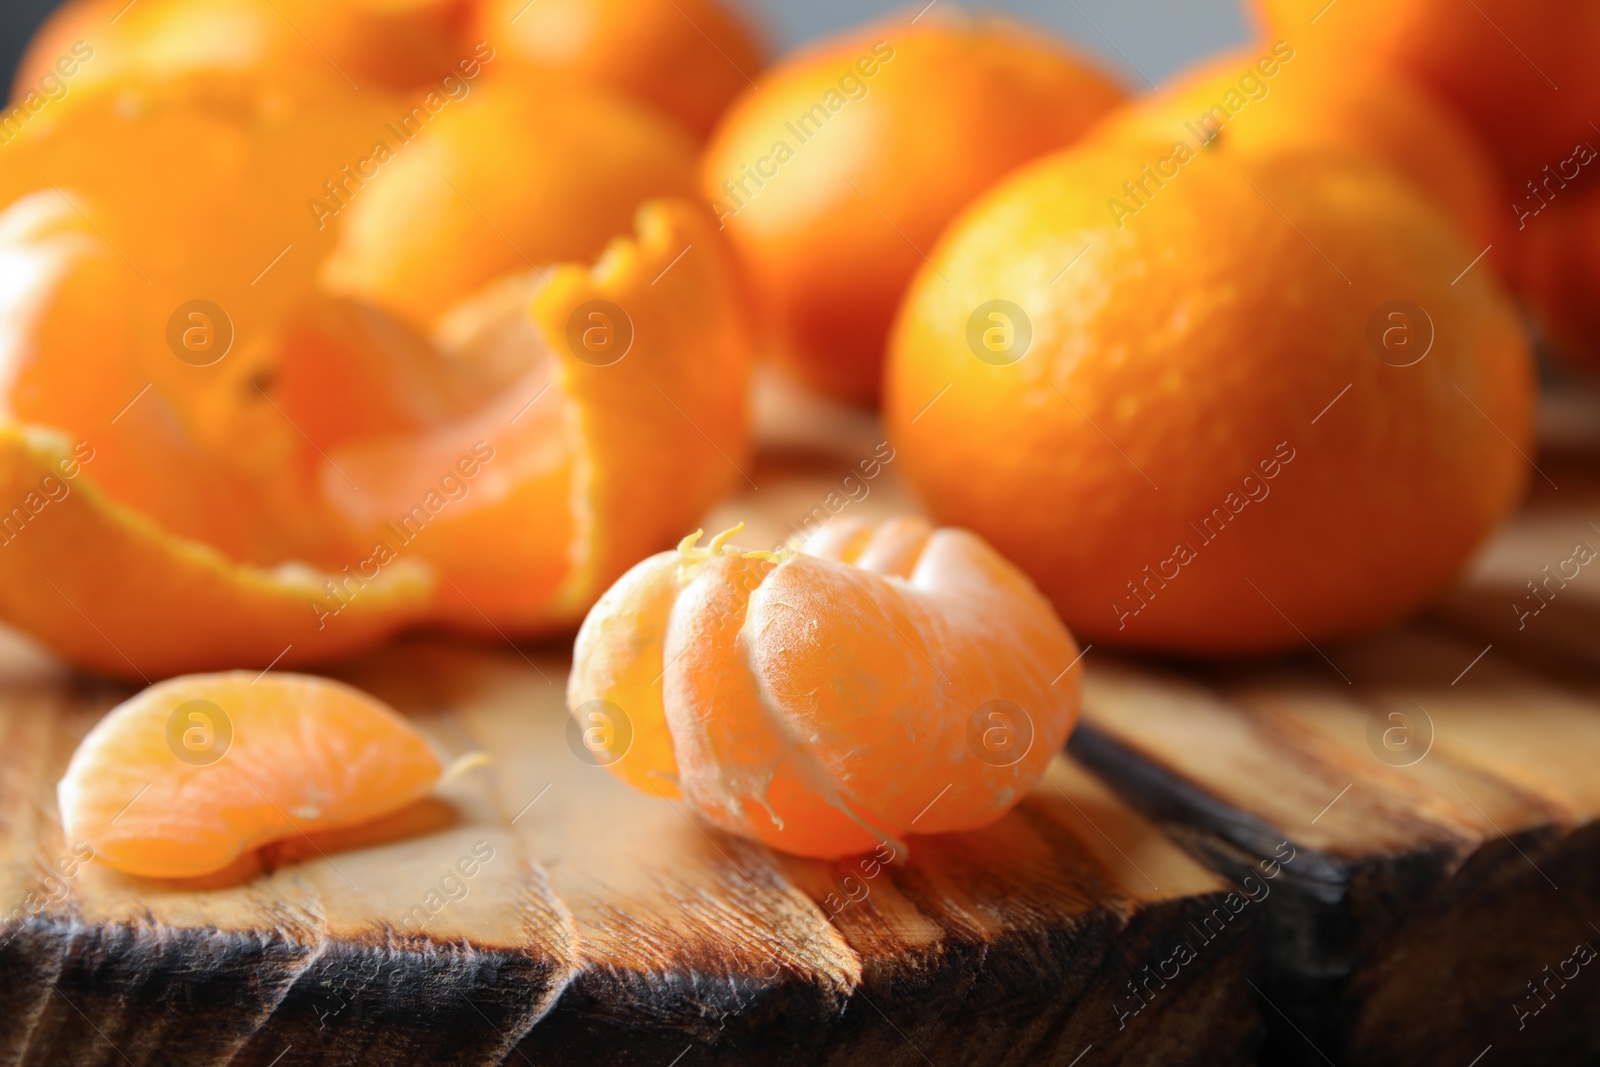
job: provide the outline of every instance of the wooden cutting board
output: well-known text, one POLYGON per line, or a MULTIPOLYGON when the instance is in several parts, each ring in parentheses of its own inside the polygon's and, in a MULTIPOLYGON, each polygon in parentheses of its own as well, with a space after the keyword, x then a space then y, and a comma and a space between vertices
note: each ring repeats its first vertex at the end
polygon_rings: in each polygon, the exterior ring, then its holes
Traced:
MULTIPOLYGON (((908 853, 828 863, 786 857, 699 825, 680 805, 636 793, 575 755, 566 729, 563 650, 414 640, 337 672, 400 707, 450 755, 482 749, 493 762, 446 785, 437 798, 360 831, 287 842, 202 885, 139 881, 82 860, 62 838, 52 790, 78 737, 126 691, 67 674, 19 646, 0 657, 0 1063, 52 1064, 767 1064, 992 1064, 1579 1063, 1600 1052, 1600 967, 1571 964, 1577 942, 1599 945, 1600 678, 1600 580, 1586 570, 1521 632, 1503 594, 1539 569, 1600 513, 1600 481, 1568 462, 1458 593, 1407 630, 1274 663, 1206 670, 1120 661, 1091 649, 1085 723, 1043 783, 1009 816, 982 832, 910 840, 908 853)), ((855 466, 880 443, 872 423, 840 414, 767 415, 770 447, 746 474, 754 486, 707 522, 751 521, 742 541, 763 545, 828 514, 884 514, 910 505, 892 467, 864 482, 855 466)))

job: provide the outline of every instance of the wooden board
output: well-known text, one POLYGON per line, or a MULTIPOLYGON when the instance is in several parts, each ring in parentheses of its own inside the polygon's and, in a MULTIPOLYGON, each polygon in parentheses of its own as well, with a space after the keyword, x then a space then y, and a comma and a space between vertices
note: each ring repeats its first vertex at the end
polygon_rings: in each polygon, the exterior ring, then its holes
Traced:
POLYGON ((0 953, 0 1062, 34 1064, 673 1063, 840 1063, 1070 1063, 1091 1044, 1129 1063, 1206 1063, 1208 1048, 1243 1063, 1259 1040, 1247 975, 1253 970, 1252 910, 1220 928, 1161 998, 1164 1010, 1119 1030, 1113 1004, 1146 966, 1156 967, 1225 896, 1226 886, 1066 759, 1018 811, 985 832, 911 841, 910 856, 832 864, 784 857, 697 825, 679 806, 637 794, 567 749, 560 658, 417 643, 365 661, 344 673, 413 716, 446 752, 492 752, 494 765, 447 785, 439 799, 356 834, 291 842, 202 889, 132 879, 89 863, 52 879, 70 853, 54 816, 51 787, 78 736, 119 694, 56 680, 8 684, 0 698, 5 764, 0 902, 9 916, 0 953))
POLYGON ((1569 567, 1537 597, 1526 586, 1573 556, 1580 542, 1600 550, 1600 480, 1594 452, 1581 457, 1544 456, 1529 506, 1483 555, 1462 585, 1416 624, 1359 643, 1309 650, 1295 662, 1177 673, 1103 659, 1091 665, 1085 720, 1069 749, 1216 870, 1239 878, 1287 837, 1299 856, 1266 913, 1262 984, 1268 1032, 1264 1063, 1600 1063, 1600 968, 1582 962, 1600 941, 1600 627, 1600 564, 1569 567))
MULTIPOLYGON (((1552 982, 1578 940, 1598 945, 1600 758, 1600 562, 1562 589, 1525 631, 1508 632, 1504 586, 1564 549, 1578 519, 1600 521, 1600 481, 1569 463, 1457 594, 1405 631, 1280 662, 1204 670, 1121 661, 1091 650, 1086 721, 1040 787, 1012 814, 984 832, 909 840, 909 854, 826 864, 783 856, 700 825, 679 806, 633 792, 568 748, 562 650, 416 640, 346 666, 337 673, 393 702, 450 754, 483 749, 494 762, 447 784, 436 799, 357 832, 288 842, 202 886, 139 881, 76 859, 60 831, 52 788, 79 736, 125 692, 65 673, 20 649, 0 654, 0 1064, 706 1064, 911 1064, 1582 1063, 1598 1051, 1595 966, 1552 982), (1421 718, 1433 724, 1425 756, 1405 767, 1381 741, 1395 711, 1421 718)), ((757 487, 708 517, 708 527, 750 521, 741 541, 765 546, 834 514, 885 514, 911 505, 890 460, 870 479, 859 463, 883 452, 872 420, 779 405, 763 415, 768 447, 746 474, 757 487)))

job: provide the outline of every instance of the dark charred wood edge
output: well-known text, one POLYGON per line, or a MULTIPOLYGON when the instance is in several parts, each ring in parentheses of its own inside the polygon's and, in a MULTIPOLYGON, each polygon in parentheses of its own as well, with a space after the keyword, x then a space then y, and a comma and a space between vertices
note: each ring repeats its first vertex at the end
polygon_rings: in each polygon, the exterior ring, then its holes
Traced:
MULTIPOLYGON (((1590 906, 1600 923, 1600 828, 1537 827, 1463 851, 1438 842, 1403 855, 1341 856, 1323 854, 1299 844, 1291 833, 1221 802, 1185 776, 1089 724, 1079 724, 1068 750, 1134 807, 1156 822, 1192 854, 1237 885, 1260 868, 1286 840, 1297 852, 1262 912, 1261 981, 1267 1030, 1263 1064, 1407 1064, 1467 1062, 1484 1049, 1482 1012, 1494 1012, 1511 1019, 1504 983, 1537 974, 1554 948, 1537 938, 1497 947, 1492 969, 1470 969, 1474 940, 1494 935, 1484 921, 1486 900, 1503 909, 1549 908, 1555 896, 1539 869, 1552 866, 1567 873, 1571 886, 1562 907, 1590 906), (1408 983, 1418 996, 1406 1027, 1393 1029, 1373 1044, 1375 1018, 1407 1011, 1390 1003, 1408 983), (1428 969, 1397 973, 1403 961, 1415 957, 1430 960, 1428 969), (1453 995, 1427 1002, 1427 994, 1449 988, 1453 995)), ((1521 1046, 1521 1053, 1551 1064, 1584 1064, 1587 1054, 1565 1039, 1574 1029, 1553 1025, 1521 1046)), ((1600 1020, 1588 1002, 1590 1022, 1576 1029, 1600 1048, 1600 1020)))
POLYGON ((845 990, 820 977, 760 965, 769 955, 753 951, 743 973, 728 973, 728 956, 712 951, 669 974, 579 965, 504 947, 433 941, 379 928, 360 938, 320 940, 306 917, 255 930, 162 927, 150 922, 90 926, 68 914, 47 914, 10 928, 0 943, 0 1063, 271 1067, 405 1063, 585 1065, 595 1062, 665 1066, 689 1048, 696 1063, 891 1064, 905 1063, 1070 1064, 1089 1046, 1118 1049, 1118 1062, 1130 1064, 1251 1063, 1262 1033, 1247 981, 1257 966, 1251 927, 1263 917, 1249 910, 1203 950, 1126 1035, 1117 1031, 1116 990, 1169 955, 1177 939, 1223 903, 1223 892, 1134 907, 1101 907, 1072 918, 1040 910, 1036 921, 991 938, 961 924, 913 869, 895 875, 898 888, 947 933, 928 949, 864 955, 861 985, 845 990))
POLYGON ((147 1065, 158 1067, 221 1064, 498 1063, 531 1019, 524 1017, 541 987, 551 987, 553 966, 523 953, 461 943, 404 943, 389 931, 376 931, 371 939, 309 943, 290 939, 282 931, 157 927, 152 924, 88 925, 50 916, 14 930, 0 952, 0 1063, 147 1065))

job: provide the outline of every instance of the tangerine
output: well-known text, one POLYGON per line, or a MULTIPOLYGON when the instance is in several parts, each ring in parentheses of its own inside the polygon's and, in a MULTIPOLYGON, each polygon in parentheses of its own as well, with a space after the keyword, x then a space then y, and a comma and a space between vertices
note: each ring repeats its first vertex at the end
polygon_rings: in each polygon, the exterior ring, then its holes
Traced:
POLYGON ((1450 0, 1301 0, 1253 0, 1257 20, 1271 38, 1286 38, 1327 68, 1330 79, 1357 82, 1369 67, 1387 67, 1410 77, 1448 101, 1483 138, 1511 187, 1520 190, 1526 182, 1539 180, 1543 168, 1569 156, 1574 145, 1591 137, 1590 123, 1600 108, 1600 72, 1591 55, 1600 38, 1600 7, 1582 0, 1475 0, 1467 7, 1450 0))
POLYGON ((869 402, 878 396, 885 338, 904 289, 947 223, 973 198, 1017 165, 1075 140, 1123 99, 1122 90, 1078 53, 1030 28, 1005 19, 928 12, 914 24, 882 23, 849 32, 780 62, 730 107, 702 158, 703 191, 714 201, 754 290, 770 351, 812 384, 846 401, 869 402))
POLYGON ((459 74, 458 63, 474 61, 467 35, 474 0, 336 0, 139 0, 70 0, 55 11, 32 40, 14 78, 14 100, 23 100, 55 72, 62 57, 83 58, 73 45, 86 44, 90 54, 64 81, 71 90, 114 81, 144 82, 208 71, 252 74, 269 81, 294 80, 307 70, 339 81, 352 91, 365 88, 411 89, 459 74))
POLYGON ((697 548, 700 533, 638 564, 609 589, 586 618, 576 643, 567 700, 581 728, 592 732, 594 759, 640 790, 682 799, 714 825, 799 855, 834 857, 855 853, 908 834, 974 829, 998 820, 1037 782, 1077 719, 1081 681, 1076 644, 1049 605, 1026 578, 978 537, 961 529, 935 529, 918 517, 875 524, 841 519, 814 533, 795 554, 745 553, 729 544, 738 527, 697 548))
POLYGON ((379 178, 348 188, 347 205, 324 201, 328 217, 338 214, 339 248, 324 267, 323 279, 332 291, 374 301, 422 328, 431 328, 457 304, 506 275, 536 272, 551 262, 594 259, 614 236, 626 231, 639 205, 650 198, 694 195, 694 147, 676 126, 625 98, 570 86, 553 77, 539 81, 537 90, 505 79, 484 84, 463 102, 451 103, 412 138, 394 142, 394 158, 378 162, 379 178))
POLYGON ((146 877, 185 878, 214 873, 269 842, 360 824, 404 807, 429 793, 441 775, 441 765, 424 736, 389 707, 352 687, 323 678, 291 674, 234 672, 178 677, 146 689, 111 710, 79 743, 56 790, 66 840, 89 846, 95 859, 119 871, 146 877))
POLYGON ((1392 166, 1456 221, 1478 251, 1492 244, 1500 250, 1489 257, 1509 270, 1507 196, 1493 160, 1486 153, 1478 135, 1446 105, 1399 74, 1379 67, 1353 78, 1295 60, 1298 53, 1285 41, 1257 55, 1241 51, 1205 62, 1162 91, 1114 114, 1096 130, 1096 136, 1150 140, 1151 160, 1159 166, 1180 144, 1192 152, 1276 152, 1309 149, 1347 150, 1392 166))
POLYGON ((1095 642, 1196 654, 1265 652, 1299 647, 1396 622, 1439 593, 1519 498, 1530 471, 1534 384, 1529 348, 1509 299, 1447 218, 1390 169, 1340 153, 1201 153, 1165 179, 1144 181, 1141 153, 1109 140, 1056 154, 1007 179, 955 223, 906 298, 892 344, 886 419, 907 475, 939 520, 969 526, 1031 575, 1077 633, 1095 642))
POLYGON ((483 0, 477 15, 478 35, 505 48, 507 70, 521 68, 560 74, 562 85, 612 90, 650 105, 682 123, 697 139, 705 138, 732 98, 754 80, 763 65, 763 49, 754 32, 734 10, 719 0, 538 0, 483 0))
POLYGON ((19 594, 0 598, 0 614, 79 664, 132 677, 229 666, 311 663, 361 647, 425 616, 484 633, 541 633, 575 626, 606 584, 695 519, 739 473, 748 444, 745 395, 750 349, 743 297, 707 212, 687 202, 650 203, 637 212, 638 238, 617 240, 594 267, 541 263, 468 294, 436 341, 373 305, 322 291, 316 277, 339 235, 305 209, 305 200, 370 142, 387 104, 351 107, 292 86, 208 76, 96 88, 70 109, 41 113, 12 144, 0 198, 0 261, 15 283, 0 302, 1 396, 9 423, 0 455, 17 529, 38 524, 0 559, 19 594), (55 453, 36 444, 42 435, 86 444, 96 457, 72 485, 87 490, 35 517, 25 504, 55 453), (165 613, 184 612, 182 592, 214 614, 172 623, 165 613), (648 472, 655 484, 641 493, 623 472, 648 472), (154 196, 152 191, 193 187, 188 198, 154 196))

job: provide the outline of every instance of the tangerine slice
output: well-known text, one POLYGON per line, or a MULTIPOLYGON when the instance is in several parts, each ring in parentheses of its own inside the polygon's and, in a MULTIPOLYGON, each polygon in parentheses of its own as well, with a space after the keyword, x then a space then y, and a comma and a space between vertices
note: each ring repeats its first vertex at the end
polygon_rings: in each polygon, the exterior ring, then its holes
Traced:
POLYGON ((599 762, 642 791, 682 797, 706 819, 725 829, 801 855, 838 857, 908 834, 974 829, 999 819, 1036 783, 1077 719, 1081 685, 1076 643, 1048 603, 1023 575, 974 534, 907 517, 882 523, 837 522, 815 533, 797 554, 745 553, 729 545, 732 530, 697 548, 699 533, 637 565, 603 596, 579 630, 567 699, 599 762))
POLYGON ((274 841, 361 823, 399 809, 427 794, 441 776, 441 764, 423 736, 388 706, 345 684, 303 675, 233 672, 179 677, 146 689, 113 709, 79 744, 57 789, 58 801, 67 841, 88 843, 97 859, 118 870, 147 877, 194 877, 222 870, 244 854, 274 841))
POLYGON ((375 644, 425 616, 434 599, 434 578, 426 565, 401 560, 356 591, 342 574, 328 574, 299 563, 269 569, 234 563, 210 545, 169 534, 149 518, 108 497, 94 482, 94 465, 101 460, 91 445, 74 449, 65 436, 43 428, 0 423, 0 606, 0 618, 24 630, 69 661, 117 677, 149 679, 220 663, 243 666, 292 665, 335 658, 375 644))

